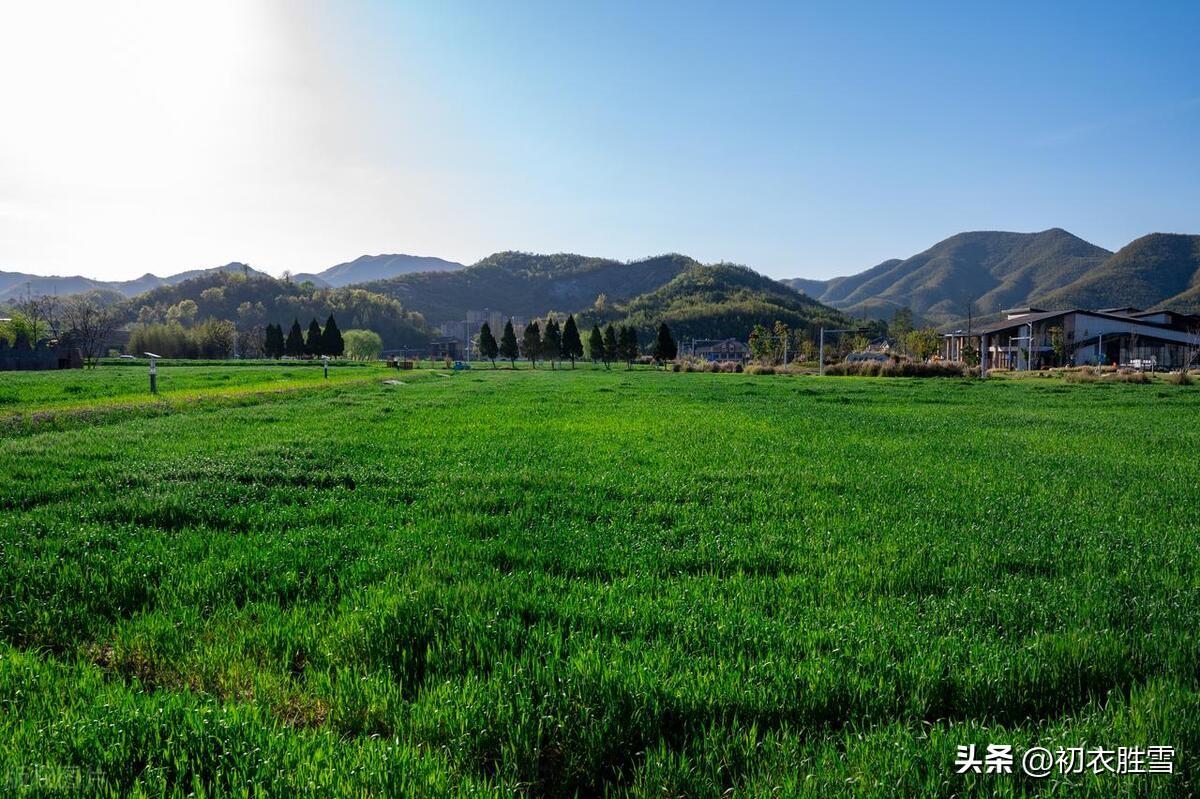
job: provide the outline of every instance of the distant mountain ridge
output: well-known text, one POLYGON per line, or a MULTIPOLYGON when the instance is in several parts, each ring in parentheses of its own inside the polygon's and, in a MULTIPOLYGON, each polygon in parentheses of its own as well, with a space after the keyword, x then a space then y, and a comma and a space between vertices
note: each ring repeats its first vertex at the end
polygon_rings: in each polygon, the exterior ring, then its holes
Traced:
POLYGON ((670 254, 629 262, 572 254, 545 255, 509 251, 492 254, 473 265, 452 271, 416 273, 364 284, 361 288, 394 297, 433 323, 463 319, 467 311, 498 310, 507 315, 530 318, 543 315, 550 311, 576 312, 592 306, 602 293, 610 303, 618 303, 658 288, 679 274, 700 264, 687 256, 670 254))
POLYGON ((1095 308, 1133 306, 1142 308, 1165 307, 1184 312, 1200 312, 1200 235, 1154 233, 1137 239, 1119 250, 1099 266, 1068 285, 1037 298, 1038 303, 1053 307, 1077 306, 1095 308))
POLYGON ((340 287, 387 279, 401 275, 422 272, 450 271, 463 268, 463 264, 435 257, 400 254, 382 254, 378 255, 363 255, 351 261, 335 265, 317 273, 303 273, 292 276, 296 282, 311 281, 322 287, 340 287))
MULTIPOLYGON (((248 276, 267 277, 266 273, 239 262, 232 262, 222 266, 189 270, 163 277, 148 273, 138 278, 122 281, 106 281, 80 276, 44 276, 25 273, 0 271, 0 303, 17 299, 29 293, 34 296, 49 295, 63 296, 94 291, 113 292, 129 298, 162 286, 172 286, 194 278, 222 272, 242 272, 248 276)), ((295 274, 292 278, 297 284, 309 279, 318 287, 342 287, 422 271, 444 271, 462 268, 462 264, 434 257, 399 254, 364 255, 352 261, 338 264, 316 273, 295 274)))
POLYGON ((148 273, 138 278, 125 281, 105 281, 79 276, 41 276, 18 272, 0 271, 0 302, 12 301, 29 294, 33 296, 50 295, 64 296, 95 291, 114 292, 128 298, 162 286, 175 285, 197 277, 224 272, 241 272, 250 276, 263 277, 268 275, 239 262, 232 262, 222 266, 205 269, 190 270, 166 277, 161 277, 148 273))
POLYGON ((843 314, 749 268, 730 264, 705 265, 685 255, 673 253, 626 262, 574 254, 542 255, 511 251, 493 254, 475 264, 453 272, 426 272, 363 285, 364 289, 394 297, 433 324, 462 319, 471 312, 491 311, 523 319, 541 318, 551 312, 577 314, 581 325, 620 323, 631 324, 647 335, 663 321, 680 337, 736 337, 745 340, 756 323, 769 326, 778 320, 797 328, 847 320, 843 314))
POLYGON ((1011 306, 1031 303, 1092 273, 1114 254, 1059 228, 1033 233, 985 231, 959 233, 910 258, 888 260, 861 273, 824 281, 797 281, 793 283, 818 300, 856 316, 888 319, 898 308, 907 307, 924 320, 940 324, 967 317, 969 304, 976 315, 989 315, 1011 306))

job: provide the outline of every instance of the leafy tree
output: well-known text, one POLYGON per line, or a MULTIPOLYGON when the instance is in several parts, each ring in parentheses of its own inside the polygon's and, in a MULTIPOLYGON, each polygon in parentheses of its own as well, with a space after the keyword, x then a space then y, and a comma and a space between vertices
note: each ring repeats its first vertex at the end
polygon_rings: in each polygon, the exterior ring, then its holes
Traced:
POLYGON ((674 360, 677 354, 677 346, 665 322, 660 324, 658 330, 653 352, 653 357, 660 363, 674 360))
POLYGON ((522 348, 526 358, 530 361, 532 368, 536 369, 536 362, 541 353, 542 345, 540 327, 536 321, 532 321, 525 328, 523 332, 522 343, 522 348))
POLYGON ((515 361, 519 354, 518 345, 511 318, 506 322, 499 346, 499 353, 500 357, 510 360, 510 364, 511 368, 515 369, 515 361))
POLYGON ((774 324, 773 333, 773 354, 775 363, 785 363, 788 353, 788 346, 791 336, 791 330, 785 322, 777 320, 774 324))
POLYGON ((305 350, 305 344, 302 330, 297 319, 295 319, 286 339, 285 346, 285 354, 292 357, 299 357, 303 355, 305 350))
POLYGON ((323 354, 322 330, 317 320, 313 318, 310 323, 307 336, 304 347, 305 354, 314 356, 318 356, 323 354))
POLYGON ((185 329, 177 323, 151 323, 134 329, 126 346, 128 353, 138 355, 145 352, 152 352, 165 357, 194 357, 196 353, 193 343, 185 329))
POLYGON ((913 357, 923 361, 935 354, 938 350, 941 338, 936 329, 932 327, 928 327, 909 332, 905 338, 906 348, 913 357))
POLYGON ((632 326, 621 326, 619 334, 619 345, 620 357, 627 362, 627 369, 631 369, 634 361, 637 359, 639 352, 639 345, 636 328, 632 326))
POLYGON ((584 350, 583 345, 574 316, 569 315, 562 332, 562 356, 570 360, 572 369, 574 369, 576 358, 583 358, 584 350))
POLYGON ((195 354, 202 358, 228 358, 232 356, 236 343, 237 332, 235 324, 228 320, 221 320, 210 318, 196 325, 188 332, 195 354))
POLYGON ((1066 346, 1065 333, 1063 327, 1056 325, 1049 328, 1049 334, 1051 346, 1054 358, 1054 366, 1061 366, 1064 362, 1066 358, 1066 346))
POLYGON ((346 331, 343 335, 345 346, 345 353, 349 358, 357 360, 373 360, 378 358, 383 348, 382 338, 372 330, 353 329, 346 331))
POLYGON ((754 326, 750 334, 748 343, 752 359, 763 364, 771 362, 773 351, 770 332, 763 325, 759 324, 754 326))
POLYGON ((493 368, 496 368, 495 360, 498 354, 498 345, 496 340, 490 329, 490 327, 486 322, 481 325, 479 336, 479 351, 482 357, 491 361, 493 368))
POLYGON ((604 361, 607 369, 611 363, 616 361, 620 356, 619 344, 616 332, 611 322, 605 329, 603 345, 604 347, 604 361))
POLYGON ((284 336, 281 325, 277 324, 269 324, 267 330, 264 345, 264 352, 269 357, 277 359, 282 357, 286 351, 286 346, 284 336))
POLYGON ((174 322, 184 325, 191 323, 195 318, 198 312, 198 305, 193 299, 184 299, 169 308, 166 313, 167 322, 174 322))
POLYGON ((605 353, 603 335, 598 325, 594 325, 589 337, 588 348, 588 355, 592 362, 603 361, 607 367, 607 359, 605 353))
POLYGON ((546 319, 545 329, 542 340, 542 353, 543 357, 551 362, 552 368, 556 368, 555 363, 556 359, 559 358, 562 352, 562 336, 560 328, 556 320, 551 317, 546 319))
POLYGON ((960 356, 962 360, 966 365, 974 367, 980 365, 980 353, 977 347, 973 344, 969 343, 962 347, 960 356))
POLYGON ((339 357, 345 352, 344 340, 335 320, 333 314, 329 314, 322 335, 322 354, 328 355, 332 357, 339 357))
POLYGON ((913 314, 911 309, 907 307, 903 307, 896 310, 889 328, 890 335, 894 337, 898 344, 903 348, 908 349, 908 336, 913 330, 913 314))

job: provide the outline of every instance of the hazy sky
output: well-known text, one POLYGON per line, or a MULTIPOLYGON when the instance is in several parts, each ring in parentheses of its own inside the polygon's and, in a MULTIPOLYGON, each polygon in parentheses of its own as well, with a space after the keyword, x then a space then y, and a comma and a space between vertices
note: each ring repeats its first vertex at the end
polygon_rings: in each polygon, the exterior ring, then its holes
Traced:
POLYGON ((954 3, 913 5, 900 3, 394 2, 0 0, 0 269, 117 279, 243 261, 271 272, 316 270, 366 253, 405 252, 472 262, 496 250, 569 251, 627 259, 670 251, 744 263, 773 276, 829 277, 915 253, 954 232, 973 229, 1038 230, 1060 226, 1110 249, 1151 231, 1200 232, 1200 3, 954 3))

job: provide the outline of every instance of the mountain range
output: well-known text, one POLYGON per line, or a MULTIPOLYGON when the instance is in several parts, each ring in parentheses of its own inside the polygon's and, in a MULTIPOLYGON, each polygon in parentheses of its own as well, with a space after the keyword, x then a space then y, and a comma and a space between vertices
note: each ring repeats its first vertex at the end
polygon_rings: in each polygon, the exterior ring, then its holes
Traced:
POLYGON ((433 257, 398 254, 364 255, 352 261, 338 264, 316 273, 305 273, 294 275, 292 279, 299 283, 308 280, 321 287, 340 287, 386 279, 400 275, 421 272, 431 272, 450 271, 462 268, 463 264, 433 257))
POLYGON ((888 319, 900 308, 909 307, 921 321, 939 325, 953 324, 971 315, 987 319, 1007 308, 1020 306, 1101 308, 1132 305, 1143 308, 1168 307, 1186 312, 1200 309, 1200 236, 1158 233, 1139 238, 1114 253, 1090 243, 1060 228, 1034 233, 984 231, 959 233, 910 258, 889 260, 854 275, 826 280, 795 279, 782 281, 821 302, 857 317, 888 319))
MULTIPOLYGON (((42 276, 18 272, 0 271, 0 303, 18 299, 24 296, 57 295, 61 296, 95 291, 116 293, 124 297, 133 297, 155 288, 174 285, 202 276, 223 272, 239 272, 256 277, 267 277, 265 273, 237 261, 218 267, 190 270, 164 277, 148 273, 136 279, 121 281, 105 281, 79 276, 42 276)), ((352 261, 335 265, 319 272, 296 274, 291 279, 298 284, 308 280, 320 288, 339 287, 415 272, 452 270, 461 268, 462 264, 438 258, 400 254, 364 255, 352 261)))
POLYGON ((264 278, 266 274, 239 262, 233 262, 219 267, 190 270, 166 277, 161 277, 148 273, 138 278, 124 281, 105 281, 79 276, 41 276, 18 272, 0 271, 0 303, 11 301, 27 296, 57 295, 62 296, 92 292, 111 292, 126 297, 133 297, 158 287, 178 284, 205 275, 226 272, 238 272, 264 278))
POLYGON ((108 292, 108 299, 136 311, 146 304, 155 308, 188 299, 198 302, 201 314, 227 318, 248 301, 264 319, 293 306, 360 307, 362 320, 384 306, 407 342, 418 328, 432 331, 440 323, 464 319, 473 311, 534 319, 552 312, 581 314, 585 322, 625 321, 645 330, 664 320, 683 335, 701 337, 746 336, 753 325, 782 320, 791 325, 846 324, 851 319, 890 319, 899 308, 911 308, 918 324, 957 325, 969 315, 984 322, 1010 307, 1035 306, 1046 308, 1165 307, 1186 312, 1200 311, 1200 236, 1156 233, 1139 238, 1113 253, 1058 228, 1035 233, 984 231, 959 233, 912 257, 886 261, 857 274, 828 280, 794 279, 776 282, 745 267, 724 264, 706 265, 682 254, 667 254, 627 262, 575 254, 540 255, 513 251, 495 253, 468 267, 442 259, 403 255, 364 256, 312 274, 298 274, 280 281, 239 262, 162 277, 149 274, 135 280, 110 282, 81 277, 47 277, 0 271, 0 305, 26 295, 108 292))

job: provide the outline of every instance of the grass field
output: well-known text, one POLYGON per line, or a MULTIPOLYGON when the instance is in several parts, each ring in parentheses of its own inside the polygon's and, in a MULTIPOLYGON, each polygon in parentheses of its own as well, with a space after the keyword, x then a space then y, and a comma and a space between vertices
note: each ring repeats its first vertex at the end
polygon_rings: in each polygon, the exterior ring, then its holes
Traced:
MULTIPOLYGON (((109 402, 146 375, 107 366, 93 373, 0 376, 5 412, 60 411, 53 427, 0 426, 0 463, 0 793, 175 796, 348 795, 744 796, 1193 795, 1200 787, 1200 427, 1200 388, 1162 385, 1067 385, 1057 380, 987 381, 786 377, 648 372, 481 370, 384 386, 382 370, 335 385, 247 395, 239 403, 180 402, 153 416, 117 410, 97 421, 78 407, 109 402), (1050 777, 953 774, 958 744, 1033 746, 1176 746, 1175 775, 1050 777)), ((253 371, 211 369, 179 377, 179 391, 255 385, 253 371)))

